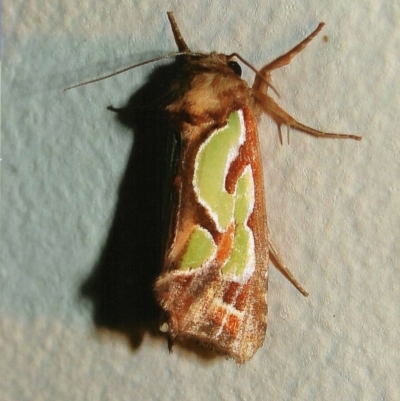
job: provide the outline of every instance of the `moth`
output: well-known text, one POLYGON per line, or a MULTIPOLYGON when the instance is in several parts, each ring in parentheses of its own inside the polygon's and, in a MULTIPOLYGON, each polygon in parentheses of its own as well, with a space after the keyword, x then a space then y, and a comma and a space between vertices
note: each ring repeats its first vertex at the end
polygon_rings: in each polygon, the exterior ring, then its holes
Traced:
POLYGON ((228 55, 213 52, 206 54, 191 51, 182 37, 172 12, 167 12, 178 51, 85 83, 95 82, 139 66, 171 56, 183 57, 183 65, 169 91, 165 114, 170 127, 178 134, 179 150, 175 163, 176 173, 173 179, 171 209, 162 271, 154 286, 155 297, 163 310, 160 331, 167 333, 170 344, 175 340, 193 340, 241 363, 248 361, 263 344, 266 331, 268 272, 269 257, 272 256, 278 269, 304 296, 309 295, 288 269, 271 239, 267 224, 262 165, 257 127, 261 114, 267 114, 276 122, 281 140, 281 125, 286 126, 316 137, 361 140, 359 136, 320 132, 297 121, 277 104, 267 91, 276 91, 271 82, 271 72, 290 63, 291 59, 304 49, 323 27, 321 22, 312 33, 291 50, 258 70, 236 53, 228 55), (241 69, 238 60, 255 72, 254 84, 250 87, 241 77, 241 69))
POLYGON ((168 120, 180 138, 180 153, 178 159, 178 171, 173 183, 175 195, 162 273, 157 280, 154 288, 156 297, 164 312, 161 330, 167 333, 170 339, 193 339, 240 363, 249 360, 264 342, 267 323, 267 279, 269 256, 273 256, 279 269, 304 296, 308 295, 286 266, 271 239, 267 224, 262 165, 257 129, 257 122, 263 112, 273 118, 280 130, 282 124, 317 137, 361 140, 359 136, 325 133, 303 125, 282 109, 268 93, 268 89, 274 89, 271 83, 270 72, 288 64, 293 57, 305 48, 324 26, 323 22, 304 40, 287 53, 255 72, 254 84, 250 87, 241 77, 241 68, 236 59, 253 68, 238 54, 225 55, 214 52, 207 54, 192 53, 183 38, 171 11, 168 16, 178 50, 184 52, 185 66, 170 91, 177 96, 166 108, 168 120))

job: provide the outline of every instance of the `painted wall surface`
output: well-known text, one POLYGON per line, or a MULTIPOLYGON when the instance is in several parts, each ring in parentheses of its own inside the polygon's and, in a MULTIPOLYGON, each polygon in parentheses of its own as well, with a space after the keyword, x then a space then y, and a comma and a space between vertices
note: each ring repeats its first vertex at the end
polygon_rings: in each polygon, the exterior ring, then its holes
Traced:
MULTIPOLYGON (((354 1, 253 1, 221 0, 217 2, 140 0, 111 2, 17 0, 3 3, 2 74, 2 115, 0 309, 0 391, 3 400, 268 400, 400 400, 400 277, 400 179, 400 100, 399 89, 400 10, 398 2, 354 1), (153 168, 164 155, 163 141, 143 136, 143 130, 121 124, 107 106, 121 107, 138 93, 158 64, 137 69, 108 80, 64 93, 63 88, 175 50, 166 15, 172 9, 190 48, 201 51, 238 52, 258 68, 293 47, 322 21, 327 22, 322 34, 289 65, 273 74, 274 87, 280 92, 279 103, 303 123, 332 132, 362 134, 362 142, 315 139, 291 130, 289 144, 280 145, 275 123, 264 117, 260 125, 270 232, 287 264, 311 295, 304 299, 274 267, 270 266, 268 327, 265 343, 252 360, 241 367, 228 360, 176 345, 169 356, 166 341, 157 331, 158 319, 150 288, 157 266, 159 218, 140 211, 157 204, 161 181, 153 168)), ((251 70, 243 74, 250 83, 253 78, 251 70)))

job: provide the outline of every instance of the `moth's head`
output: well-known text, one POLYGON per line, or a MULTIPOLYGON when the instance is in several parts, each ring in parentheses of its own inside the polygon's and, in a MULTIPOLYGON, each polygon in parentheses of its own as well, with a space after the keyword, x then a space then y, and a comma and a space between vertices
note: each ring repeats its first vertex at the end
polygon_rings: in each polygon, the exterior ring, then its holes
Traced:
POLYGON ((222 54, 216 52, 212 52, 208 54, 192 53, 188 52, 186 57, 190 57, 189 58, 191 62, 195 62, 197 59, 199 64, 204 64, 204 60, 213 60, 217 63, 220 63, 224 65, 229 67, 237 76, 241 77, 242 73, 242 69, 238 61, 237 62, 237 57, 236 53, 232 55, 228 55, 222 54))
POLYGON ((183 63, 184 67, 188 70, 196 71, 198 73, 202 71, 210 71, 222 73, 229 75, 232 73, 237 77, 241 78, 242 74, 242 68, 237 59, 236 55, 227 55, 215 52, 212 52, 208 54, 190 53, 186 53, 182 58, 184 59, 183 63))

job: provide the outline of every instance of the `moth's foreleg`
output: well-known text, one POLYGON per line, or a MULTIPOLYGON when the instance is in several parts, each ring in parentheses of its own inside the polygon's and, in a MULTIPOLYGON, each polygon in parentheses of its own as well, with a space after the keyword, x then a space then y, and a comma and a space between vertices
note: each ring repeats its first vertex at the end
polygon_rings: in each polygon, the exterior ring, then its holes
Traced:
MULTIPOLYGON (((294 57, 304 49, 309 43, 321 30, 325 24, 322 21, 315 30, 307 37, 301 42, 289 51, 271 62, 263 67, 260 71, 260 75, 266 79, 266 81, 269 81, 270 72, 278 68, 280 68, 290 63, 293 57, 294 57)), ((267 84, 260 76, 256 75, 252 89, 264 91, 267 89, 267 84)))

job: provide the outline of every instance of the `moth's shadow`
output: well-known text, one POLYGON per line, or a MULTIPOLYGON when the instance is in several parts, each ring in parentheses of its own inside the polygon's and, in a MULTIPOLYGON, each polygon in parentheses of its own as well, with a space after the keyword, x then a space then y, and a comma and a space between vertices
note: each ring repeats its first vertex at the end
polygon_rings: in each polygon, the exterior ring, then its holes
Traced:
POLYGON ((158 331, 158 318, 161 312, 155 302, 152 286, 161 269, 161 257, 164 226, 163 191, 168 176, 169 162, 167 153, 169 134, 163 110, 166 99, 160 98, 160 94, 167 93, 172 79, 177 75, 178 67, 174 64, 157 68, 151 75, 147 83, 133 95, 127 105, 117 112, 118 121, 130 127, 134 133, 134 142, 125 173, 120 185, 118 202, 110 231, 101 256, 91 275, 87 279, 81 289, 81 295, 90 299, 94 305, 94 320, 97 327, 119 332, 127 335, 134 349, 139 346, 146 331, 156 335, 158 331))

